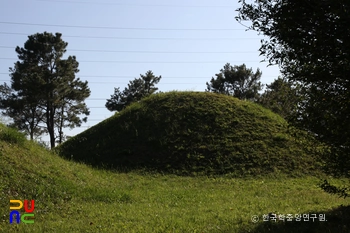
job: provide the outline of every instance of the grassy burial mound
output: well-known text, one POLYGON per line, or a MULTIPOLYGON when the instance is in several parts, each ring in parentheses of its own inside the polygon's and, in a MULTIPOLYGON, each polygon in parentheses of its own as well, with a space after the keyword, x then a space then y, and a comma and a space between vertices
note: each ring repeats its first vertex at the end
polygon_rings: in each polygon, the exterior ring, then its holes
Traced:
POLYGON ((291 129, 283 118, 256 104, 220 94, 201 92, 171 92, 156 94, 130 106, 117 114, 65 142, 58 148, 61 155, 65 157, 97 166, 104 166, 125 169, 144 168, 180 174, 221 174, 232 173, 236 175, 254 175, 281 172, 287 174, 309 174, 318 171, 320 163, 315 151, 317 147, 307 138, 305 133, 291 129))

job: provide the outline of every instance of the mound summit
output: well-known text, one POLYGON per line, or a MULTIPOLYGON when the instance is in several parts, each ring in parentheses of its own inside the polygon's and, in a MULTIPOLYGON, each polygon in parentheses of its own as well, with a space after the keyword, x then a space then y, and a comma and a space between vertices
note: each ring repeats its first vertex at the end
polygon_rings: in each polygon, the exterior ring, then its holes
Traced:
POLYGON ((126 169, 148 169, 179 174, 224 174, 229 173, 241 176, 247 174, 254 175, 280 172, 288 174, 310 174, 319 169, 319 164, 315 150, 314 142, 309 140, 306 133, 291 128, 283 118, 256 104, 224 95, 205 92, 169 92, 151 95, 151 96, 131 105, 122 111, 70 139, 58 147, 59 154, 64 157, 97 166, 126 169))

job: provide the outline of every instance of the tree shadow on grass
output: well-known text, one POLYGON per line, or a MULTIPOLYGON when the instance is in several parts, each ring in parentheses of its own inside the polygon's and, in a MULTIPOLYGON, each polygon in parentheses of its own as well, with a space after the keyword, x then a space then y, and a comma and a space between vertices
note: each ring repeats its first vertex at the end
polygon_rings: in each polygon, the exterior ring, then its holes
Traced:
MULTIPOLYGON (((319 217, 320 214, 325 214, 325 221, 320 221, 318 218, 314 220, 314 223, 311 218, 309 221, 305 221, 302 218, 301 221, 297 221, 294 219, 288 222, 285 220, 285 222, 276 220, 276 222, 272 221, 268 221, 262 222, 262 220, 259 221, 254 229, 249 231, 253 233, 263 233, 267 232, 272 233, 324 233, 350 233, 350 206, 341 206, 330 211, 318 212, 314 212, 313 214, 318 214, 315 216, 319 217)), ((240 231, 240 233, 247 232, 246 228, 245 230, 240 231)), ((310 217, 311 213, 310 211, 310 217)))

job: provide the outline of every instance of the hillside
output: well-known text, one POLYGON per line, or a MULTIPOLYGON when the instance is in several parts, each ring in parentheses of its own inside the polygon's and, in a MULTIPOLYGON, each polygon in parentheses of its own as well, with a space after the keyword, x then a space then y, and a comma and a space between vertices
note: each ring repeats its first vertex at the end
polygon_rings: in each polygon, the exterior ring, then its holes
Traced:
POLYGON ((60 154, 64 157, 96 166, 100 166, 126 170, 135 169, 148 169, 179 174, 225 174, 230 173, 238 176, 247 175, 260 175, 272 173, 301 174, 309 174, 319 171, 320 160, 317 156, 317 146, 307 138, 305 133, 290 128, 284 119, 259 105, 224 95, 202 92, 170 92, 153 95, 139 102, 133 104, 122 111, 67 141, 58 148, 60 154))
MULTIPOLYGON (((26 140, 23 135, 0 124, 0 207, 2 211, 0 217, 0 232, 25 232, 29 233, 44 232, 132 232, 231 232, 275 233, 288 232, 349 232, 349 201, 327 194, 316 186, 319 178, 307 176, 299 178, 292 178, 288 176, 253 178, 230 178, 225 176, 211 177, 199 176, 193 177, 130 172, 122 173, 92 168, 86 165, 66 160, 26 140), (273 211, 285 214, 307 213, 325 214, 327 221, 275 223, 267 222, 252 223, 252 215, 262 216, 273 211), (9 224, 9 200, 26 200, 35 200, 34 217, 34 224, 17 223, 9 224)), ((342 185, 342 180, 331 180, 337 184, 342 185)), ((21 208, 20 213, 25 213, 21 208)))

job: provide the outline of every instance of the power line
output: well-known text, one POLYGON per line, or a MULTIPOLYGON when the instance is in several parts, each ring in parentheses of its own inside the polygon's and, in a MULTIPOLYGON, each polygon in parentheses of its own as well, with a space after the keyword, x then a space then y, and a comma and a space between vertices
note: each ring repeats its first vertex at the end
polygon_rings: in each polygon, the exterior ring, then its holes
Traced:
MULTIPOLYGON (((145 64, 149 63, 168 64, 213 64, 217 63, 224 64, 228 62, 226 61, 98 61, 80 60, 79 63, 83 62, 90 63, 115 63, 134 64, 138 64, 145 63, 145 64)), ((16 58, 0 58, 0 59, 5 60, 19 60, 16 58)), ((249 62, 254 63, 254 62, 258 63, 261 61, 243 61, 245 62, 249 62)), ((242 61, 230 61, 233 62, 242 63, 242 61)))
MULTIPOLYGON (((89 119, 88 117, 88 120, 93 121, 101 121, 105 119, 89 119)), ((107 119, 107 118, 106 117, 106 119, 107 119)))
MULTIPOLYGON (((77 75, 80 77, 88 77, 105 78, 138 78, 135 76, 122 76, 118 75, 114 76, 108 75, 105 76, 101 75, 77 75)), ((161 78, 172 79, 191 79, 196 78, 200 79, 205 78, 209 78, 207 77, 170 77, 166 76, 165 78, 165 76, 161 78)), ((9 75, 11 73, 0 73, 1 74, 5 74, 9 75)))
MULTIPOLYGON (((87 83, 92 84, 125 84, 125 82, 90 82, 90 81, 87 83)), ((161 83, 163 84, 172 85, 177 84, 181 85, 190 84, 199 84, 197 83, 161 83)))
MULTIPOLYGON (((105 75, 107 76, 101 75, 78 75, 76 76, 81 78, 84 77, 101 78, 139 78, 135 76, 130 76, 124 75, 126 76, 118 75, 114 75, 116 76, 110 75, 105 75)), ((209 78, 207 77, 185 77, 187 76, 181 77, 174 77, 162 76, 163 79, 198 79, 209 78)), ((0 73, 0 75, 8 75, 11 73, 0 73)), ((272 78, 272 76, 263 76, 266 77, 272 78)), ((0 80, 1 81, 6 81, 6 80, 0 80)), ((211 78, 211 77, 212 76, 208 77, 211 78)))
MULTIPOLYGON (((63 37, 74 38, 94 39, 115 39, 134 40, 255 40, 258 38, 203 38, 205 37, 197 38, 180 38, 170 37, 166 38, 148 37, 117 37, 97 36, 90 36, 72 35, 63 35, 63 37)), ((11 35, 23 35, 27 36, 30 34, 22 33, 21 33, 1 32, 0 33, 0 34, 11 35)))
MULTIPOLYGON (((89 80, 88 84, 127 84, 124 82, 90 82, 89 80)), ((172 85, 176 85, 174 84, 180 85, 195 84, 199 84, 197 83, 165 83, 167 82, 161 84, 172 85)), ((12 80, 0 80, 2 82, 9 82, 12 80)))
MULTIPOLYGON (((125 84, 125 82, 90 82, 89 80, 88 84, 125 84)), ((161 84, 172 85, 182 85, 195 84, 199 84, 197 83, 169 83, 165 82, 164 84, 164 82, 161 84)), ((2 82, 9 82, 12 80, 0 80, 2 82)), ((207 77, 205 78, 209 78, 211 77, 207 77)))
POLYGON ((143 28, 123 27, 116 27, 96 26, 92 26, 74 25, 70 25, 50 24, 40 24, 30 23, 16 22, 12 22, 0 21, 0 24, 18 25, 33 26, 43 26, 58 27, 79 28, 97 29, 118 30, 145 30, 149 31, 153 30, 160 31, 243 31, 246 29, 238 29, 220 28, 222 29, 210 28, 203 29, 197 28, 179 28, 175 29, 175 28, 171 29, 169 28, 143 28))
POLYGON ((99 2, 94 2, 78 1, 74 1, 68 0, 70 1, 60 0, 37 0, 35 1, 46 2, 50 2, 69 3, 88 4, 107 5, 129 6, 138 7, 172 7, 187 8, 185 7, 194 8, 229 8, 234 6, 228 6, 220 5, 222 6, 216 5, 175 5, 155 4, 131 4, 119 3, 99 2))
POLYGON ((105 106, 101 106, 99 107, 87 107, 90 108, 107 108, 105 106))
MULTIPOLYGON (((90 81, 87 83, 92 84, 127 84, 124 82, 90 82, 90 81)), ((161 84, 172 85, 176 85, 174 84, 178 85, 182 85, 193 84, 199 84, 197 83, 163 83, 161 84)), ((210 77, 209 78, 210 80, 210 77)))
MULTIPOLYGON (((101 52, 120 53, 158 53, 177 54, 221 54, 241 53, 256 53, 256 51, 241 52, 235 51, 237 52, 231 51, 222 51, 218 52, 212 51, 206 51, 202 52, 198 51, 179 51, 151 51, 131 50, 97 50, 79 49, 69 49, 69 51, 73 51, 90 52, 101 52)), ((13 48, 12 46, 0 46, 0 48, 10 49, 14 49, 13 48)))

